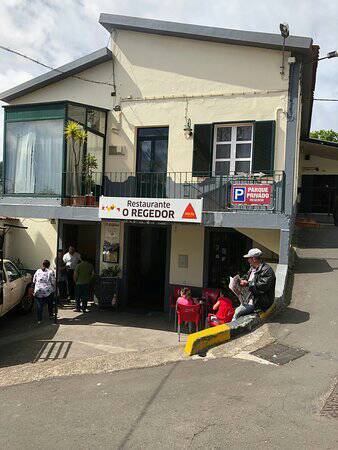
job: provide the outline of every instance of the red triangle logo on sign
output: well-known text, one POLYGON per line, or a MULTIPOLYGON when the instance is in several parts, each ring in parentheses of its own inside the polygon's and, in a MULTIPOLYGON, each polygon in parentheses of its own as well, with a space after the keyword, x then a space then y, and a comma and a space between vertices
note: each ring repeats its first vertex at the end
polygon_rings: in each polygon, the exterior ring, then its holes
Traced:
POLYGON ((189 203, 184 212, 182 218, 185 219, 197 219, 195 211, 191 203, 189 203))

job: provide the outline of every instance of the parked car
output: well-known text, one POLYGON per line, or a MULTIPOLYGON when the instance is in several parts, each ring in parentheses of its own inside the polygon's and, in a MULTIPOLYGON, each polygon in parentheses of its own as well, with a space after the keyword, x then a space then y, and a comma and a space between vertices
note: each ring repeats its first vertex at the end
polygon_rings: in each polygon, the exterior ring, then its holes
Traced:
POLYGON ((30 312, 33 306, 34 302, 32 284, 32 276, 24 271, 20 271, 12 261, 4 259, 2 269, 0 266, 0 317, 2 316, 15 307, 17 307, 22 314, 30 312))

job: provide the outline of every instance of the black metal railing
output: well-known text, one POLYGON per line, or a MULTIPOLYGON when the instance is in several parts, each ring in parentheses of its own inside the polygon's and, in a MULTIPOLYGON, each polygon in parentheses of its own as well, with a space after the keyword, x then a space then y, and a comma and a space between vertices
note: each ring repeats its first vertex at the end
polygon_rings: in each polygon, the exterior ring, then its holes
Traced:
POLYGON ((76 180, 76 174, 68 172, 64 174, 65 197, 64 204, 70 204, 78 206, 96 206, 100 196, 123 197, 172 198, 203 199, 203 211, 259 211, 280 212, 284 211, 284 190, 285 184, 283 171, 275 171, 267 174, 238 174, 211 176, 207 174, 199 173, 198 175, 186 172, 148 173, 118 172, 94 173, 89 183, 85 183, 82 179, 76 180), (232 194, 233 187, 243 185, 267 186, 269 202, 264 204, 247 204, 247 202, 235 203, 232 194))

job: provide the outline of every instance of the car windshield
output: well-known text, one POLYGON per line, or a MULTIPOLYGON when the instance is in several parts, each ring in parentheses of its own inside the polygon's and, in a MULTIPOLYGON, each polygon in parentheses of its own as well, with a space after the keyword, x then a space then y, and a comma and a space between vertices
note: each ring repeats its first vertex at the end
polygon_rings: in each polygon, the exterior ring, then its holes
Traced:
POLYGON ((21 273, 19 271, 14 265, 14 264, 8 261, 5 261, 4 264, 5 269, 9 278, 13 279, 11 280, 17 279, 21 277, 21 273))

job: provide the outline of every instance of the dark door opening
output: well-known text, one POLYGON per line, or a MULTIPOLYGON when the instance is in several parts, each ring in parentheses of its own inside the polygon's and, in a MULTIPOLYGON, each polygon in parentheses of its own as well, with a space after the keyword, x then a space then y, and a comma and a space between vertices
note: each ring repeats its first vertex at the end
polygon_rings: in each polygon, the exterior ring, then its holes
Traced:
POLYGON ((300 213, 319 213, 332 214, 335 210, 336 200, 338 193, 338 175, 303 175, 302 179, 300 213))
POLYGON ((86 222, 82 224, 77 224, 63 223, 62 230, 62 237, 63 249, 66 253, 70 245, 74 246, 80 254, 85 254, 88 259, 95 267, 96 263, 97 243, 97 236, 98 224, 86 222))
POLYGON ((252 246, 252 240, 238 231, 231 229, 223 230, 214 229, 209 231, 209 260, 208 287, 220 288, 224 285, 225 281, 229 276, 233 276, 238 273, 243 274, 248 270, 248 266, 243 256, 252 246))
POLYGON ((129 226, 128 229, 129 236, 127 254, 127 280, 128 284, 127 291, 127 307, 140 308, 147 310, 163 310, 164 306, 166 265, 167 228, 160 226, 129 226))

